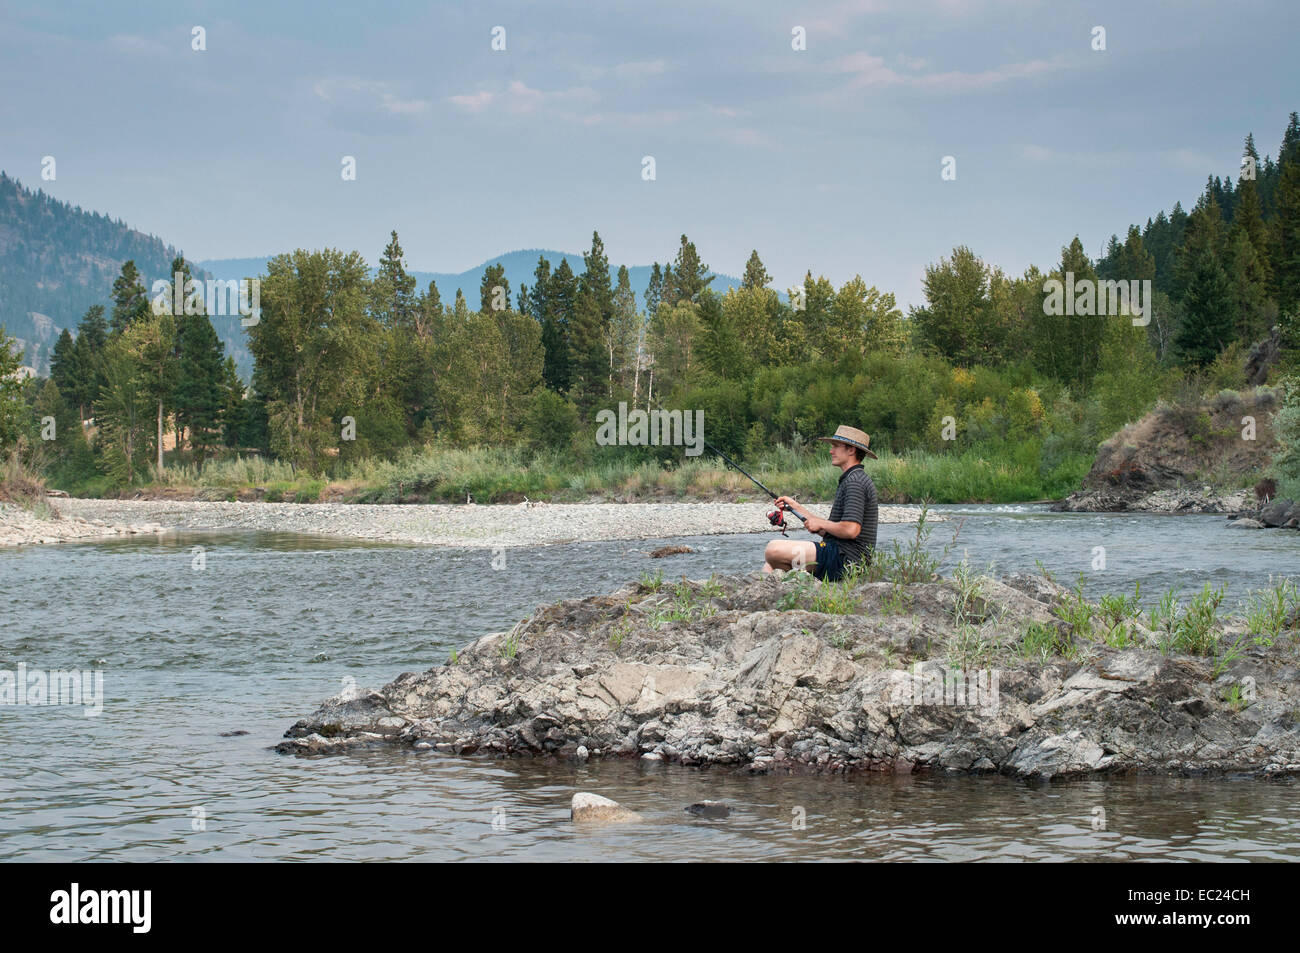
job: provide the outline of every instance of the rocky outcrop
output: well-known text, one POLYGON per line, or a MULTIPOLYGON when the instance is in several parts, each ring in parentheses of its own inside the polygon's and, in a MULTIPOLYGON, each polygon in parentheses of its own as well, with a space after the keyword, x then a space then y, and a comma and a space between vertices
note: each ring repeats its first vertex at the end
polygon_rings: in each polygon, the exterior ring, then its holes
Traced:
POLYGON ((1280 403, 1280 390, 1263 386, 1241 392, 1226 391, 1193 406, 1162 404, 1140 420, 1122 429, 1098 448, 1097 457, 1080 490, 1052 506, 1059 511, 1085 512, 1136 511, 1182 513, 1239 513, 1257 507, 1252 492, 1239 489, 1244 480, 1253 484, 1270 464, 1278 445, 1271 424, 1280 403))
POLYGON ((373 744, 394 744, 458 754, 487 753, 578 758, 639 757, 688 765, 729 765, 749 772, 946 770, 1043 778, 1125 771, 1300 772, 1300 692, 1296 692, 1295 632, 1264 648, 1244 640, 1236 660, 1177 654, 1137 618, 1084 630, 1062 617, 1078 618, 1076 597, 1045 578, 1027 576, 827 587, 796 576, 756 575, 661 588, 630 585, 613 594, 547 605, 508 632, 482 637, 426 673, 405 673, 380 690, 328 699, 315 714, 295 724, 276 748, 283 753, 322 754, 373 744))

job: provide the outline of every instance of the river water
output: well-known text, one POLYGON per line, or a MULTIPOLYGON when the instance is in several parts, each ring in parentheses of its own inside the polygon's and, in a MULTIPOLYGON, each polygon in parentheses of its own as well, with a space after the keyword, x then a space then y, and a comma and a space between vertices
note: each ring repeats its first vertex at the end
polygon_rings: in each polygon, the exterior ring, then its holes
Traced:
MULTIPOLYGON (((511 549, 499 554, 267 534, 182 533, 153 538, 0 551, 0 670, 103 669, 103 714, 88 718, 81 706, 0 706, 0 859, 68 860, 248 859, 909 859, 942 860, 1099 859, 1296 859, 1300 854, 1295 782, 1160 777, 1031 785, 1000 777, 751 777, 735 771, 622 762, 575 764, 387 750, 311 759, 278 755, 269 749, 290 725, 347 684, 377 688, 401 672, 424 670, 479 634, 504 630, 543 602, 612 590, 647 570, 696 578, 757 568, 764 536, 733 535, 511 549), (645 814, 647 822, 595 830, 568 823, 568 800, 577 789, 604 793, 645 814), (701 799, 726 800, 736 812, 725 820, 698 820, 682 808, 701 799), (666 542, 689 544, 696 553, 652 561, 646 551, 666 542)), ((1045 567, 1069 584, 1081 576, 1087 593, 1130 591, 1139 580, 1148 603, 1169 587, 1229 586, 1229 605, 1278 574, 1300 575, 1300 533, 1231 530, 1220 517, 1054 514, 1036 506, 936 508, 951 521, 935 524, 931 547, 940 551, 961 527, 947 557, 999 572, 1045 567)), ((881 526, 881 544, 911 536, 912 527, 881 526)))

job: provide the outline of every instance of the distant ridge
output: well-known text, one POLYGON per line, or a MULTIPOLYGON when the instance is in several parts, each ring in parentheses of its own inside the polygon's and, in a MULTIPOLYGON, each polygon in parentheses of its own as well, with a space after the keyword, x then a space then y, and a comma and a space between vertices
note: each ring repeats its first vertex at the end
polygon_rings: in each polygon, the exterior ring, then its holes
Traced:
MULTIPOLYGON (((458 273, 450 273, 407 270, 417 281, 417 290, 425 290, 431 280, 436 282, 443 302, 448 305, 453 304, 457 287, 462 290, 471 307, 478 307, 480 282, 484 271, 489 265, 502 264, 510 287, 512 305, 517 303, 517 294, 521 283, 533 287, 535 270, 539 256, 547 257, 553 269, 566 259, 576 275, 585 268, 582 254, 535 248, 512 251, 489 258, 479 265, 458 273)), ((206 260, 195 263, 219 279, 236 279, 264 274, 269 256, 257 258, 239 258, 206 260)), ((629 279, 636 294, 638 308, 642 308, 653 265, 628 265, 629 279)), ((711 273, 716 276, 710 287, 721 293, 741 285, 741 280, 730 275, 711 273)), ((610 262, 611 283, 616 283, 619 263, 610 262)))

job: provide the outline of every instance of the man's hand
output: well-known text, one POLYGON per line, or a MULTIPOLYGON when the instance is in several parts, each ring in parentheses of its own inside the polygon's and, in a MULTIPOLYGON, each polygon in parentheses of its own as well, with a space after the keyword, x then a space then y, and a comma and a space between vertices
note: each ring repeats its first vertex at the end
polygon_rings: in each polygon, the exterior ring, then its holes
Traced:
POLYGON ((810 516, 806 518, 804 525, 807 530, 815 534, 824 534, 827 521, 820 518, 810 516))
POLYGON ((787 496, 780 496, 774 501, 778 507, 793 508, 798 505, 796 500, 794 498, 787 496))

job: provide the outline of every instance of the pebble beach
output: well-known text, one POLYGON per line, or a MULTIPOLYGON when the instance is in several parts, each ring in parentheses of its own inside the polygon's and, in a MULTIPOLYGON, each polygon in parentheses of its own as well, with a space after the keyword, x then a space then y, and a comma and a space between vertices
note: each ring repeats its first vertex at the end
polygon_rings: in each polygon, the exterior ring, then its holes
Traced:
MULTIPOLYGON (((139 500, 101 500, 51 497, 47 500, 55 519, 44 519, 10 504, 0 507, 0 545, 23 545, 176 530, 251 531, 310 534, 386 542, 483 548, 593 541, 743 533, 773 533, 765 517, 768 504, 719 502, 546 504, 534 502, 504 505, 289 503, 139 500)), ((880 523, 913 523, 918 518, 919 506, 880 506, 880 523)), ((829 502, 808 505, 823 516, 829 512, 829 502)))

